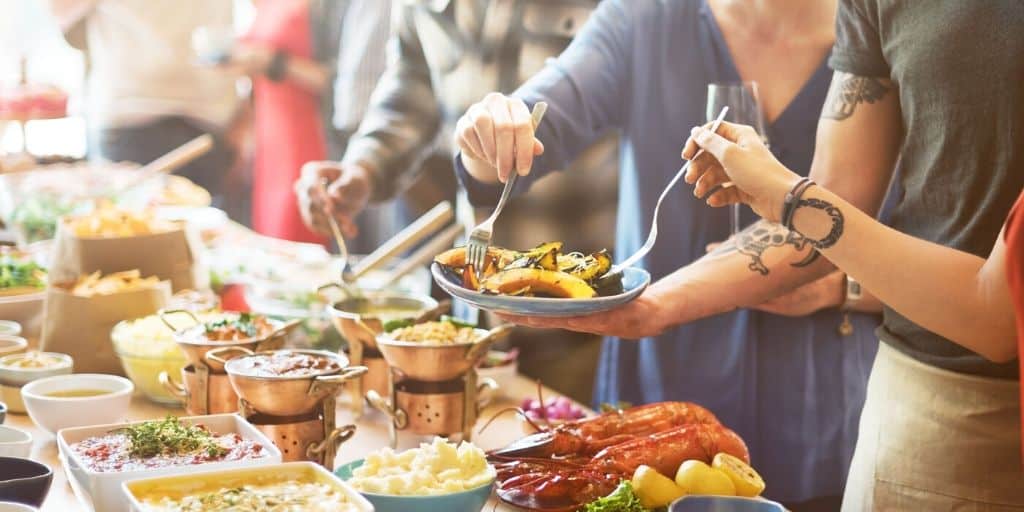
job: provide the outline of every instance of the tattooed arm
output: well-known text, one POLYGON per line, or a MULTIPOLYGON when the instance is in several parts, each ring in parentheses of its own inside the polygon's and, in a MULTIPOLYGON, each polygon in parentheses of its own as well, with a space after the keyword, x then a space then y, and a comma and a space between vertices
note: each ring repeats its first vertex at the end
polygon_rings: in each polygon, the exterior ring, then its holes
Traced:
MULTIPOLYGON (((1006 276, 1005 246, 1001 234, 987 259, 906 235, 881 224, 845 197, 826 187, 813 185, 789 200, 792 205, 791 226, 804 242, 841 269, 853 276, 888 306, 918 324, 996 362, 1008 362, 1016 356, 1016 328, 1011 296, 1006 276)), ((705 129, 697 130, 688 145, 687 154, 693 155, 698 145, 714 157, 691 166, 700 180, 710 174, 721 173, 742 191, 741 199, 757 207, 768 220, 778 220, 782 214, 780 206, 799 178, 771 156, 754 131, 748 127, 725 124, 717 135, 705 129)))
MULTIPOLYGON (((611 312, 568 319, 552 319, 528 317, 507 317, 512 321, 530 326, 563 328, 632 339, 658 334, 674 326, 742 307, 752 307, 824 276, 836 269, 828 260, 817 256, 803 237, 789 233, 776 223, 762 222, 749 227, 739 238, 736 250, 715 251, 652 284, 639 299, 611 312)), ((815 156, 811 172, 817 182, 826 185, 863 210, 875 213, 884 199, 902 136, 898 100, 894 85, 889 81, 836 73, 818 129, 815 156)), ((699 198, 728 179, 723 173, 697 182, 694 192, 699 198)), ((709 198, 709 204, 720 205, 738 198, 739 187, 723 189, 709 198)), ((694 162, 692 169, 713 158, 705 157, 694 162)), ((779 206, 751 204, 761 214, 759 209, 779 206)))

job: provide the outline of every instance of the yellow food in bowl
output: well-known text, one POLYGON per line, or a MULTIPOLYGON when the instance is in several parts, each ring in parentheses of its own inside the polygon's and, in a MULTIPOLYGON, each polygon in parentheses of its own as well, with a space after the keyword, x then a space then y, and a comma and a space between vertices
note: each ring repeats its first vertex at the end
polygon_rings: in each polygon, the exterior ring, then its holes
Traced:
MULTIPOLYGON (((157 314, 133 320, 120 322, 114 328, 111 335, 114 348, 120 359, 127 375, 142 392, 150 399, 162 403, 176 404, 181 401, 159 383, 159 374, 165 370, 173 380, 181 379, 181 370, 187 364, 184 354, 173 338, 174 331, 163 322, 157 314)), ((211 312, 197 314, 200 321, 212 320, 222 315, 211 312)))
POLYGON ((178 498, 164 497, 158 500, 144 500, 147 510, 153 512, 261 512, 273 510, 313 512, 359 512, 359 508, 348 501, 347 497, 331 486, 320 482, 305 482, 293 480, 263 484, 246 484, 240 487, 222 488, 214 491, 189 495, 178 498))
POLYGON ((473 444, 464 442, 457 445, 436 437, 431 444, 422 443, 420 447, 397 453, 389 448, 384 448, 368 456, 361 467, 354 470, 353 477, 347 482, 363 493, 403 496, 430 496, 456 493, 478 488, 491 483, 496 477, 496 469, 487 462, 485 453, 473 444))

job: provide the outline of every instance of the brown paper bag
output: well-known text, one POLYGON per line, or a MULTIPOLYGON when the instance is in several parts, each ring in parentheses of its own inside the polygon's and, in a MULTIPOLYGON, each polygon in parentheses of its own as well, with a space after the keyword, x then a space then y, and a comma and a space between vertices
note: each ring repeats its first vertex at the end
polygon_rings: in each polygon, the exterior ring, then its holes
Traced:
POLYGON ((166 305, 171 298, 171 287, 169 281, 163 281, 155 287, 112 294, 84 297, 71 294, 69 290, 74 284, 52 285, 47 289, 43 329, 40 345, 41 350, 68 354, 72 356, 76 373, 102 373, 123 375, 123 368, 113 349, 111 334, 113 327, 122 320, 139 318, 153 314, 166 305))
POLYGON ((58 225, 49 271, 51 282, 71 282, 80 276, 99 271, 105 274, 138 269, 143 276, 156 276, 162 280, 170 280, 173 291, 188 289, 204 290, 209 288, 209 272, 201 265, 198 253, 201 246, 197 235, 183 224, 178 224, 179 228, 169 232, 118 238, 84 238, 76 236, 62 220, 58 225))

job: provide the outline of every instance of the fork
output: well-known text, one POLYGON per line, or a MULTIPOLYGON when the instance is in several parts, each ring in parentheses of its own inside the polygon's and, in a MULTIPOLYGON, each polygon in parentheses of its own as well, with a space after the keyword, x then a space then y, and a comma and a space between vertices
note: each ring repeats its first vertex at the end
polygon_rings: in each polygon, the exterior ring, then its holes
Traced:
MULTIPOLYGON (((518 175, 513 169, 507 180, 495 209, 490 216, 471 231, 467 246, 467 262, 472 265, 478 279, 483 275, 487 252, 491 241, 494 223, 504 207, 517 181, 518 175)), ((535 104, 531 112, 531 119, 534 130, 538 127, 547 109, 547 102, 540 101, 535 104)))
MULTIPOLYGON (((660 207, 670 191, 675 185, 685 174, 692 162, 705 152, 702 148, 694 156, 686 162, 664 189, 657 202, 654 209, 651 227, 648 238, 642 247, 638 251, 622 262, 613 266, 602 278, 621 273, 624 269, 632 266, 645 256, 653 247, 656 241, 658 233, 658 219, 660 207)), ((725 105, 711 127, 711 132, 717 132, 729 109, 729 107, 725 105)))

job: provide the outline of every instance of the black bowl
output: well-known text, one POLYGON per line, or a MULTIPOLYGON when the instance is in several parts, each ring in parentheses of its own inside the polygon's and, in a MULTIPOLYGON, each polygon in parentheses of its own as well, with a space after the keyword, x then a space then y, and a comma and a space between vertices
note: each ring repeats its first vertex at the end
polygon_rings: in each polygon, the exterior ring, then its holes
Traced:
POLYGON ((47 466, 29 459, 12 457, 0 457, 0 501, 10 501, 40 507, 45 499, 52 482, 53 474, 52 470, 47 466))

